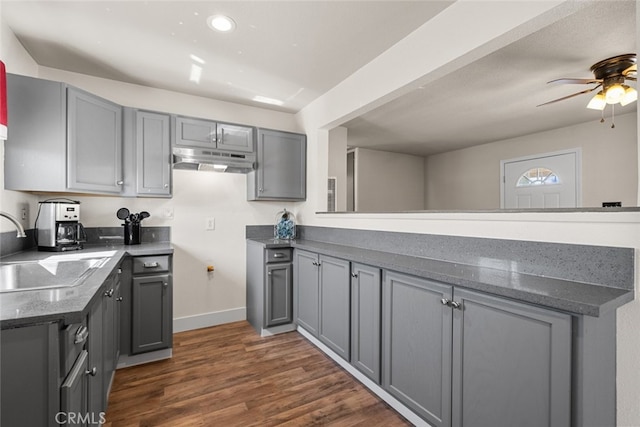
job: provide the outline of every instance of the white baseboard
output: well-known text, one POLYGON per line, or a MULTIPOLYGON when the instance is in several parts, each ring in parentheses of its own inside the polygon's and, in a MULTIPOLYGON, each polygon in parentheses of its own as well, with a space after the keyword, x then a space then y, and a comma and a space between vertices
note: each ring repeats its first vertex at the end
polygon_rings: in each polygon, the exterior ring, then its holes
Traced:
POLYGON ((408 408, 394 397, 388 393, 379 385, 374 382, 341 357, 334 352, 302 327, 298 326, 297 331, 313 344, 321 350, 328 356, 380 398, 415 426, 418 427, 431 427, 431 425, 425 421, 408 408))
POLYGON ((208 327, 244 320, 246 320, 246 308, 244 307, 233 309, 196 315, 177 318, 173 318, 173 332, 175 333, 208 327))

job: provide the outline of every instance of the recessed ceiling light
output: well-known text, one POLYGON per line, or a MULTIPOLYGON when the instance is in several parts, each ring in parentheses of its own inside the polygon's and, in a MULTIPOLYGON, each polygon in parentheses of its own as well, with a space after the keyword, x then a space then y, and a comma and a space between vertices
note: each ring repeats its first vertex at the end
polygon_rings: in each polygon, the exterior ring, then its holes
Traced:
POLYGON ((209 27, 217 31, 222 32, 229 32, 233 31, 236 27, 235 22, 230 18, 226 16, 222 15, 214 15, 207 18, 207 23, 209 27))
POLYGON ((274 105, 280 106, 284 104, 284 102, 280 100, 266 97, 257 95, 258 96, 254 96, 253 100, 259 102, 274 105))

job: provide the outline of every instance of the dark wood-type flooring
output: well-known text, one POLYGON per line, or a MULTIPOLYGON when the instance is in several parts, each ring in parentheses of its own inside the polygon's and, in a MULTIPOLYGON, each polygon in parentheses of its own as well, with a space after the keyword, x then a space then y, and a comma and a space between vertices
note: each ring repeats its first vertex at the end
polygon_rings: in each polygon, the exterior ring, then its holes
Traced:
POLYGON ((117 370, 112 388, 105 427, 136 426, 207 426, 273 426, 277 425, 298 426, 326 425, 345 426, 406 426, 410 424, 340 367, 296 332, 261 338, 245 321, 174 334, 173 359, 117 370))

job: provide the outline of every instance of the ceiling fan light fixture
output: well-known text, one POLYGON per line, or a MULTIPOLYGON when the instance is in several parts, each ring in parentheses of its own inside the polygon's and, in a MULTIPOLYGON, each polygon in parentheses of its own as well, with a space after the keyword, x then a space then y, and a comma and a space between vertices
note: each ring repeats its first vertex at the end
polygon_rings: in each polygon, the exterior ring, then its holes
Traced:
POLYGON ((591 99, 587 106, 588 109, 598 110, 602 110, 606 107, 607 103, 603 91, 600 91, 591 99))
POLYGON ((625 88, 621 84, 617 83, 606 89, 605 98, 607 104, 615 104, 620 102, 623 98, 625 94, 625 88))
POLYGON ((637 101, 637 90, 633 88, 628 86, 625 88, 625 92, 621 101, 620 102, 621 106, 625 106, 635 101, 637 101))

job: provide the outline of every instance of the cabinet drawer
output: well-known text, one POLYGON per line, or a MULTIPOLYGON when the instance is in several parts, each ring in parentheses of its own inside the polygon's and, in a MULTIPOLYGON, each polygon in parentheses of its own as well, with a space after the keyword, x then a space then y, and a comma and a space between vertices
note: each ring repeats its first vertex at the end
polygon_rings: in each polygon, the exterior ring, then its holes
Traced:
POLYGON ((136 274, 153 273, 160 272, 169 271, 169 255, 163 255, 161 256, 153 256, 133 257, 133 273, 136 274))
POLYGON ((60 342, 62 354, 61 363, 62 372, 65 374, 70 371, 74 363, 85 346, 88 336, 88 329, 85 322, 68 325, 60 331, 60 342))
POLYGON ((266 261, 267 263, 280 262, 290 262, 292 259, 292 248, 281 248, 279 249, 267 249, 267 254, 266 261))

